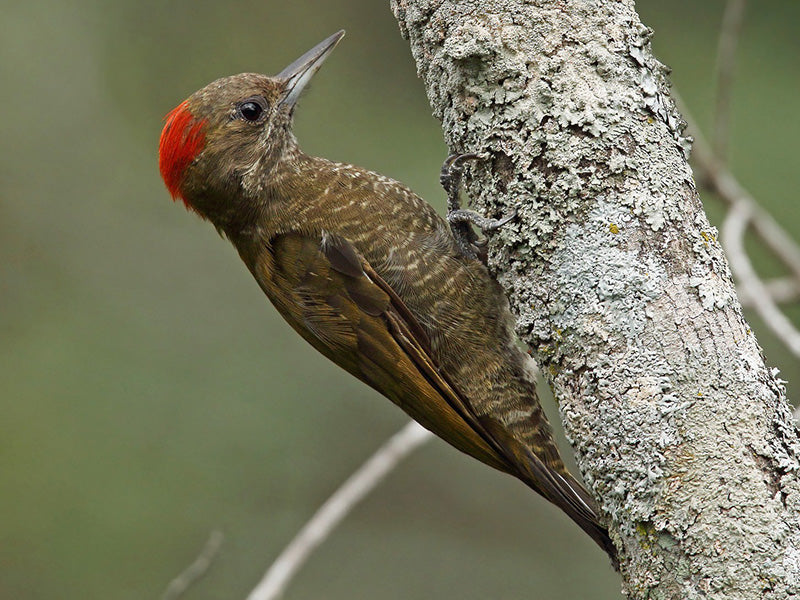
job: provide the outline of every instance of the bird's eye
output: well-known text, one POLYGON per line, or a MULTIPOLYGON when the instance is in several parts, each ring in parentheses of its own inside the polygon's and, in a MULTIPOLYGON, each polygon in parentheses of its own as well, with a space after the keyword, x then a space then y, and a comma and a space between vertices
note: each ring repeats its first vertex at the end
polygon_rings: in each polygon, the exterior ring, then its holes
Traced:
POLYGON ((245 120, 251 122, 258 122, 264 117, 266 109, 266 102, 264 98, 259 96, 260 97, 249 98, 239 103, 236 108, 236 115, 245 120))

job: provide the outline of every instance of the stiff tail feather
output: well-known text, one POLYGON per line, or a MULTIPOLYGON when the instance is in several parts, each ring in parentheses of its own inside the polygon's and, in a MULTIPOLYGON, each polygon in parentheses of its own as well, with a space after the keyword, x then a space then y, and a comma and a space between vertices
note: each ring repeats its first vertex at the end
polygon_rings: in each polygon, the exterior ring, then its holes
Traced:
POLYGON ((562 473, 549 466, 528 448, 510 436, 500 424, 490 417, 480 417, 480 422, 500 444, 503 454, 514 467, 509 472, 516 476, 535 491, 560 508, 586 533, 590 536, 609 557, 615 570, 619 572, 619 562, 616 549, 610 538, 608 531, 599 521, 595 502, 586 489, 567 472, 562 473))
MULTIPOLYGON (((604 550, 609 557, 615 570, 619 572, 619 562, 616 548, 611 540, 607 529, 599 522, 594 501, 582 485, 570 475, 564 476, 543 466, 551 476, 546 478, 556 484, 549 490, 555 497, 545 496, 558 506, 585 532, 604 550)), ((537 491, 540 491, 535 483, 525 482, 537 491)))

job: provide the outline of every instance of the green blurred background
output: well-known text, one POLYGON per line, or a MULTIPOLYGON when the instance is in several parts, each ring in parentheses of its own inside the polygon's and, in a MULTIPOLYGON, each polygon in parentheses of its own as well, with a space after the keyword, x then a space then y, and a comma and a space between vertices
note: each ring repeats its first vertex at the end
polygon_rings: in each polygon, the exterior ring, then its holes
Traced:
MULTIPOLYGON (((3 1, 0 23, 0 565, 0 599, 158 598, 166 584, 192 560, 213 529, 222 529, 227 539, 209 573, 185 597, 193 599, 242 598, 309 515, 358 464, 406 421, 398 409, 321 358, 280 320, 229 246, 208 226, 171 201, 158 176, 156 148, 163 115, 191 92, 219 76, 245 71, 275 72, 331 32, 344 27, 349 33, 323 68, 298 110, 296 131, 306 151, 369 167, 403 181, 442 209, 436 171, 447 152, 406 46, 386 3, 372 0, 193 2, 45 0, 33 3, 3 1)), ((298 576, 286 598, 305 598, 619 598, 619 584, 600 551, 553 508, 511 478, 497 474, 436 441, 410 458, 346 520, 298 576)), ((797 208, 800 71, 800 4, 791 2, 764 2, 751 7, 742 36, 733 105, 731 161, 740 180, 793 232, 800 232, 800 212, 797 208)), ((638 1, 643 21, 654 29, 656 54, 674 69, 673 80, 702 125, 711 122, 716 40, 723 2, 638 1)), ((770 363, 780 367, 794 396, 796 364, 753 315, 749 316, 770 363)), ((764 273, 781 272, 751 243, 764 273)), ((718 222, 721 205, 706 196, 709 212, 718 222)))

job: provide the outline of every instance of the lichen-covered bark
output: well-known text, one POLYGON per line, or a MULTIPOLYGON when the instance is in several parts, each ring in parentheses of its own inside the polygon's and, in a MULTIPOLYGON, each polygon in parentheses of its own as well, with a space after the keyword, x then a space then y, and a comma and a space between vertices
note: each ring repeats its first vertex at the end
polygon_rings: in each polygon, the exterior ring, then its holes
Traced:
POLYGON ((486 158, 473 166, 467 191, 480 211, 497 218, 516 207, 519 218, 491 240, 489 262, 509 295, 521 338, 530 345, 552 384, 584 477, 599 502, 622 552, 625 590, 631 598, 785 598, 800 595, 800 494, 797 434, 778 374, 766 366, 755 337, 743 317, 720 244, 703 211, 687 160, 688 144, 668 90, 664 68, 651 54, 649 36, 629 0, 392 0, 403 35, 408 38, 435 115, 441 119, 447 142, 454 151, 480 153, 486 158))

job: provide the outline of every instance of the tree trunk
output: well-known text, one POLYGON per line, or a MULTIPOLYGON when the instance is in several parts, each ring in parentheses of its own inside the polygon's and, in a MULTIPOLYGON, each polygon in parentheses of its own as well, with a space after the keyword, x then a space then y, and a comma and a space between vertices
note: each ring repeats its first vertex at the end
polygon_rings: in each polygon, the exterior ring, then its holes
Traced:
POLYGON ((480 153, 466 178, 469 195, 480 212, 498 218, 516 207, 519 217, 490 240, 489 263, 507 292, 522 340, 529 345, 553 388, 584 479, 597 498, 621 553, 625 592, 632 598, 786 598, 800 593, 800 503, 798 437, 780 378, 765 365, 761 350, 743 315, 715 229, 707 222, 687 160, 689 142, 682 134, 683 122, 670 98, 665 68, 650 54, 650 30, 642 25, 631 0, 392 0, 392 7, 411 48, 435 115, 442 121, 446 140, 453 151, 480 153))

